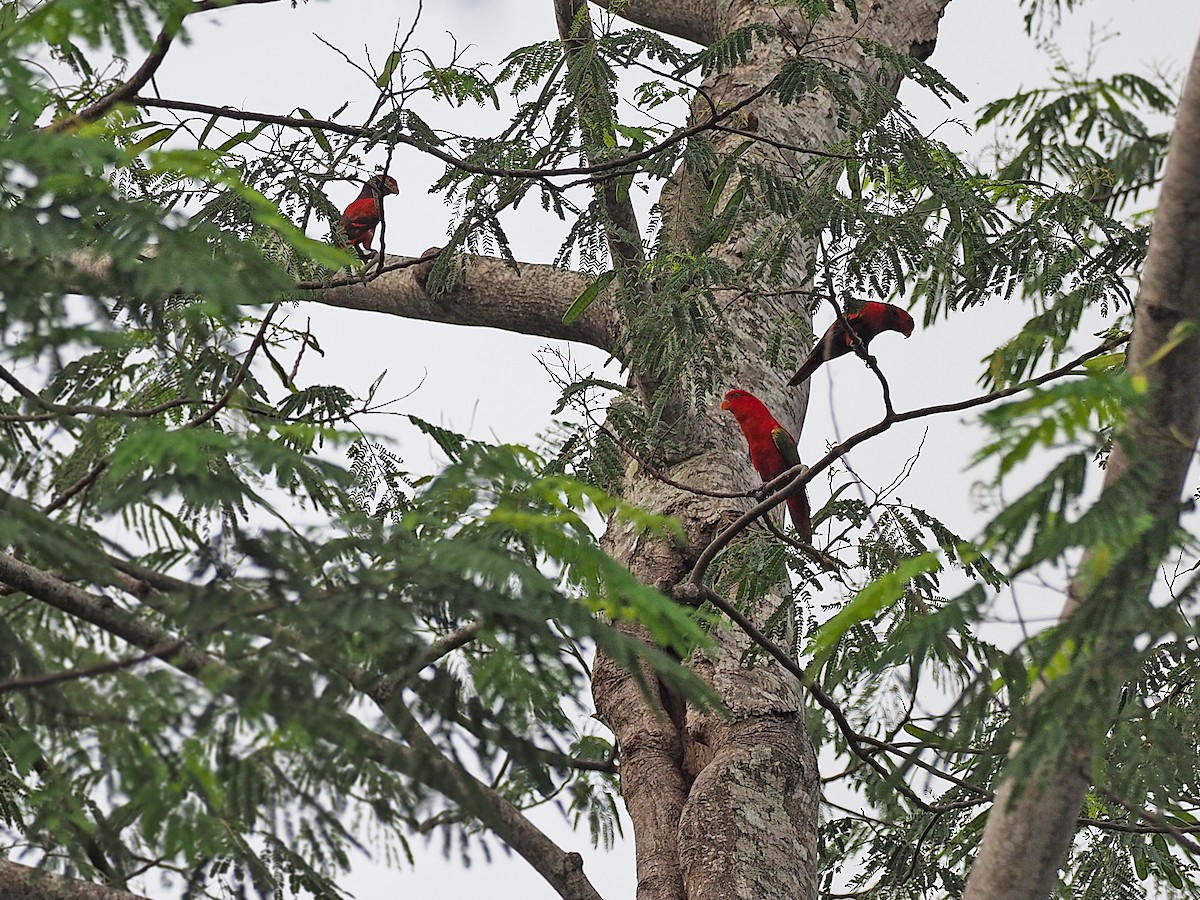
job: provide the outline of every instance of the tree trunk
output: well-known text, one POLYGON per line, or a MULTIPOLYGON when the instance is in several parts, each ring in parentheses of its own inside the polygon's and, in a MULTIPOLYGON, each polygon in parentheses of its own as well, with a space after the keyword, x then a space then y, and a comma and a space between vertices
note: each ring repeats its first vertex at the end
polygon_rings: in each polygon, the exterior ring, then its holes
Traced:
MULTIPOLYGON (((716 652, 691 663, 716 689, 732 716, 684 710, 663 690, 655 704, 648 704, 633 675, 601 657, 595 664, 593 692, 599 716, 616 736, 621 750, 622 793, 634 827, 640 900, 718 900, 816 897, 819 874, 817 840, 820 785, 814 754, 803 725, 803 696, 791 675, 764 661, 750 668, 740 662, 749 640, 739 632, 722 630, 716 652)), ((751 99, 790 60, 818 41, 823 56, 870 80, 880 72, 856 38, 927 57, 946 0, 860 4, 857 24, 840 3, 835 17, 812 26, 792 8, 754 0, 701 4, 677 2, 622 4, 616 12, 634 21, 709 43, 753 22, 765 24, 777 32, 779 40, 756 44, 746 63, 707 78, 694 109, 698 118, 716 109, 738 108, 736 133, 713 132, 708 137, 722 158, 756 132, 772 142, 755 142, 743 158, 790 175, 806 155, 796 148, 823 148, 842 136, 832 98, 820 91, 786 107, 769 98, 751 99)), ((728 521, 733 503, 679 490, 641 468, 626 478, 625 497, 641 508, 680 518, 687 533, 687 544, 667 545, 615 526, 606 536, 607 549, 645 582, 669 590, 687 576, 699 552, 728 521)), ((749 388, 797 435, 803 421, 808 389, 790 390, 784 385, 790 373, 763 366, 772 323, 810 316, 801 294, 775 291, 728 293, 717 298, 733 336, 727 347, 733 378, 725 388, 749 388)), ((737 425, 717 412, 718 396, 697 410, 680 403, 684 416, 678 429, 691 453, 685 458, 655 462, 674 481, 729 490, 750 490, 758 484, 737 425)), ((689 227, 708 200, 709 186, 682 168, 664 191, 665 227, 674 246, 686 246, 694 234, 689 227)), ((758 220, 740 227, 711 252, 735 267, 771 221, 758 220)), ((796 241, 786 265, 785 288, 803 289, 812 248, 796 241)), ((760 622, 783 598, 776 593, 751 612, 760 622)), ((730 178, 717 209, 737 190, 737 176, 730 178)))
MULTIPOLYGON (((1129 445, 1117 443, 1107 466, 1104 491, 1119 481, 1134 465, 1155 467, 1156 479, 1144 507, 1151 516, 1171 515, 1178 521, 1180 493, 1200 435, 1200 352, 1195 335, 1171 349, 1176 325, 1200 322, 1200 144, 1200 50, 1198 46, 1181 99, 1148 250, 1127 364, 1130 373, 1147 378, 1149 403, 1130 417, 1128 429, 1129 445)), ((1015 804, 1011 778, 1001 785, 989 816, 980 852, 969 876, 965 900, 1043 900, 1051 893, 1077 826, 1076 821, 1089 784, 1088 735, 1076 735, 1075 752, 1066 759, 1043 765, 1015 804)), ((1141 595, 1105 598, 1106 602, 1139 603, 1145 600, 1158 559, 1147 559, 1141 595)), ((1059 620, 1065 620, 1077 611, 1084 591, 1077 582, 1069 593, 1059 620)))

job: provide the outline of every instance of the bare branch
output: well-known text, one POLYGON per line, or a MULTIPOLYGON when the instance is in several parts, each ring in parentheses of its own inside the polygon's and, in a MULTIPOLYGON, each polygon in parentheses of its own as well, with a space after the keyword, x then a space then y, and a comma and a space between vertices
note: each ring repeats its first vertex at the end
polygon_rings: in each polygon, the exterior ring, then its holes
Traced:
POLYGON ((700 584, 709 565, 721 550, 756 519, 785 501, 799 486, 806 485, 818 474, 859 444, 888 430, 897 423, 981 406, 1013 395, 1072 373, 1084 362, 1107 352, 1129 339, 1123 336, 1108 340, 1089 351, 1042 375, 1013 386, 969 399, 885 415, 880 421, 851 436, 833 448, 811 466, 802 465, 789 470, 763 486, 762 491, 773 491, 760 502, 746 511, 720 533, 705 549, 695 563, 690 579, 694 584, 700 584))
MULTIPOLYGON (((641 231, 628 191, 623 192, 615 179, 605 179, 595 185, 594 190, 604 208, 607 239, 614 266, 628 285, 644 266, 645 258, 641 240, 641 231)), ((606 91, 590 79, 568 78, 568 84, 574 84, 579 127, 590 156, 602 153, 608 136, 599 124, 616 121, 606 91)), ((569 72, 577 73, 589 64, 587 49, 596 42, 585 0, 555 0, 554 5, 559 33, 568 61, 569 72)))
POLYGON ((425 668, 474 640, 481 626, 479 621, 471 622, 440 638, 431 642, 419 659, 391 675, 383 676, 368 685, 370 695, 378 704, 387 704, 398 689, 402 689, 408 682, 425 668))
POLYGON ((607 306, 602 300, 592 305, 584 315, 570 326, 563 325, 562 317, 574 299, 592 281, 587 276, 546 265, 521 264, 518 272, 498 258, 467 256, 465 277, 444 293, 432 297, 425 289, 423 270, 410 259, 391 257, 382 274, 365 283, 346 284, 327 290, 313 289, 309 299, 331 306, 384 313, 408 318, 452 324, 497 328, 524 334, 588 343, 617 356, 618 330, 614 319, 603 311, 607 306), (394 267, 396 262, 408 264, 407 268, 394 267))
MULTIPOLYGON (((182 19, 166 24, 155 41, 147 57, 131 78, 119 85, 95 103, 75 114, 56 121, 47 127, 47 131, 57 133, 67 132, 101 117, 119 103, 124 102, 135 96, 149 82, 163 62, 174 38, 182 26, 182 19)), ((269 3, 277 0, 198 0, 184 15, 236 5, 269 3)))

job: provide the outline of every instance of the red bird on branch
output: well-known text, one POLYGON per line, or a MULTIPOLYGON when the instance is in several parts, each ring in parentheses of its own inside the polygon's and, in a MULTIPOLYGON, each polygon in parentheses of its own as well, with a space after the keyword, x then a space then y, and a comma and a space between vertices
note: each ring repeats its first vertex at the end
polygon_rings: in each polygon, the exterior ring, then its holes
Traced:
MULTIPOLYGON (((776 419, 759 399, 744 390, 737 389, 727 392, 720 408, 732 412, 747 441, 751 461, 765 484, 800 463, 796 441, 776 419)), ((802 487, 786 501, 794 528, 804 542, 811 543, 812 533, 810 506, 805 489, 802 487)))
MULTIPOLYGON (((908 312, 891 304, 873 301, 868 301, 855 311, 846 313, 845 318, 865 349, 874 337, 886 330, 898 331, 908 338, 914 329, 914 321, 908 312)), ((812 349, 788 384, 795 387, 810 378, 817 368, 828 361, 851 352, 855 347, 849 333, 839 317, 826 331, 820 340, 812 349)))
POLYGON ((399 194, 397 181, 389 175, 379 174, 370 178, 363 187, 358 197, 344 211, 340 220, 340 228, 350 246, 354 247, 358 255, 365 260, 370 258, 375 230, 382 217, 381 207, 382 199, 385 194, 399 194))

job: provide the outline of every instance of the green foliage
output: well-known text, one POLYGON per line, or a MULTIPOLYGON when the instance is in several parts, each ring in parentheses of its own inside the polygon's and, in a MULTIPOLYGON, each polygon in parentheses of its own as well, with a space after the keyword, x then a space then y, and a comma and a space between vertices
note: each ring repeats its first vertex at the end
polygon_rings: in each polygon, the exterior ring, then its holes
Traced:
POLYGON ((999 169, 999 177, 1011 180, 1043 180, 1060 179, 1075 187, 1082 196, 1109 210, 1134 199, 1158 180, 1167 148, 1168 134, 1151 132, 1143 119, 1149 115, 1165 116, 1174 113, 1174 100, 1158 85, 1143 76, 1121 73, 1106 79, 1090 79, 1067 75, 1056 79, 1053 87, 1027 90, 984 106, 978 121, 979 128, 991 124, 1020 128, 1015 136, 1020 142, 999 169))
MULTIPOLYGON (((835 484, 814 517, 816 547, 790 543, 756 525, 735 538, 713 562, 710 584, 758 622, 845 716, 812 707, 807 726, 822 760, 835 758, 858 809, 822 819, 823 887, 881 897, 960 896, 1000 767, 1024 784, 1039 761, 1069 752, 1068 732, 1090 741, 1095 787, 1059 895, 1133 897, 1164 886, 1194 897, 1195 867, 1130 809, 1153 811, 1173 828, 1195 828, 1196 728, 1193 542, 1166 516, 1145 513, 1151 472, 1136 468, 1096 502, 1091 488, 1146 385, 1123 374, 1121 344, 1149 230, 1129 209, 1160 179, 1167 140, 1146 122, 1174 111, 1170 88, 1131 74, 1101 79, 1072 75, 984 106, 977 125, 1000 130, 994 171, 924 135, 886 86, 902 76, 947 102, 963 94, 926 62, 864 41, 873 72, 853 72, 799 41, 762 90, 786 116, 816 99, 835 110, 841 137, 829 147, 783 148, 760 141, 752 111, 693 106, 692 126, 716 112, 722 132, 677 130, 700 78, 725 78, 783 35, 774 25, 749 24, 692 53, 640 27, 519 47, 494 68, 396 46, 364 75, 382 92, 364 132, 326 124, 302 107, 303 122, 237 124, 221 110, 178 119, 135 105, 74 119, 115 85, 100 57, 145 55, 160 33, 181 31, 192 0, 0 4, 0 464, 0 549, 44 580, 0 595, 0 828, 74 873, 120 886, 150 861, 181 873, 193 894, 341 897, 335 878, 363 838, 396 861, 412 860, 411 835, 433 833, 465 855, 507 839, 505 813, 553 802, 604 847, 620 834, 617 747, 580 721, 594 650, 629 668, 649 696, 665 687, 703 710, 718 705, 710 689, 678 661, 708 647, 716 617, 678 604, 610 558, 590 531, 595 520, 682 549, 678 524, 617 499, 626 473, 701 453, 687 427, 725 388, 749 308, 774 366, 785 367, 811 338, 810 306, 826 297, 889 296, 919 311, 925 323, 995 300, 1026 304, 1028 319, 984 361, 979 381, 990 390, 1019 384, 1069 351, 1103 314, 1111 352, 1064 380, 1024 391, 983 414, 999 509, 977 544, 931 512, 854 481, 835 484), (561 316, 569 325, 603 295, 625 328, 617 343, 630 384, 566 378, 561 404, 584 414, 552 431, 543 450, 485 444, 401 412, 448 460, 435 474, 411 472, 394 441, 364 429, 381 382, 360 398, 341 385, 306 383, 300 361, 320 340, 286 323, 286 306, 351 260, 319 235, 339 218, 325 186, 371 172, 365 158, 400 142, 460 159, 433 184, 452 214, 448 245, 427 276, 431 293, 454 286, 465 265, 456 250, 498 255, 517 268, 505 212, 530 196, 567 226, 554 260, 593 279, 561 316), (1006 591, 1065 568, 1077 574, 1080 612, 1068 622, 1011 640, 991 640, 1006 591), (613 204, 669 185, 646 234, 620 234, 638 259, 612 258, 613 204), (416 99, 450 110, 511 108, 495 134, 460 134, 416 99), (1164 596, 1143 598, 1165 553, 1182 561, 1164 596), (47 47, 62 79, 30 61, 47 47), (627 623, 647 631, 655 647, 629 637, 627 623)), ((787 0, 811 21, 858 9, 853 0, 787 0)), ((766 650, 752 646, 741 663, 762 665, 766 650)), ((1031 15, 1073 5, 1027 2, 1031 15)))
POLYGON ((814 636, 811 651, 818 660, 852 628, 876 617, 882 611, 898 602, 904 594, 909 581, 918 574, 926 574, 940 568, 935 554, 928 554, 905 560, 893 571, 867 585, 836 614, 819 628, 814 636))
MULTIPOLYGON (((637 580, 602 549, 589 528, 601 516, 656 540, 677 541, 677 527, 572 477, 578 443, 553 460, 525 448, 485 446, 413 416, 407 421, 439 445, 450 463, 433 478, 411 473, 392 442, 360 429, 380 383, 358 398, 339 385, 304 383, 300 361, 320 340, 289 325, 284 313, 300 282, 328 278, 348 257, 304 229, 338 218, 316 175, 352 167, 364 144, 310 125, 293 132, 262 124, 231 132, 220 115, 202 115, 190 130, 120 107, 93 121, 43 128, 97 100, 111 85, 94 74, 97 45, 145 53, 165 20, 175 29, 194 3, 117 3, 103 16, 92 3, 55 2, 4 15, 0 62, 0 252, 1 332, 0 460, 7 477, 0 499, 0 546, 61 591, 71 588, 96 605, 90 614, 37 589, 5 588, 0 619, 0 827, 80 876, 121 886, 147 862, 176 871, 196 894, 341 897, 336 881, 364 834, 391 859, 411 858, 410 835, 434 830, 466 852, 491 845, 481 821, 505 835, 494 801, 522 809, 570 795, 566 813, 608 845, 618 833, 614 750, 576 722, 595 649, 704 708, 716 703, 709 689, 677 662, 708 642, 700 617, 637 580), (77 79, 54 84, 24 58, 44 41, 77 79), (663 650, 630 639, 613 622, 645 625, 663 650)), ((498 102, 498 80, 457 63, 423 69, 417 88, 451 105, 498 102)), ((484 179, 465 190, 461 246, 506 252, 507 243, 484 179)), ((529 153, 517 140, 481 141, 467 154, 486 165, 555 165, 571 147, 529 153)), ((405 129, 434 146, 445 140, 407 110, 379 126, 405 129)), ((534 49, 508 73, 522 90, 547 74, 534 49)), ((400 58, 388 56, 377 82, 402 87, 400 58)), ((647 142, 652 133, 613 127, 614 139, 647 142)), ((527 183, 508 178, 501 189, 515 203, 527 183)))

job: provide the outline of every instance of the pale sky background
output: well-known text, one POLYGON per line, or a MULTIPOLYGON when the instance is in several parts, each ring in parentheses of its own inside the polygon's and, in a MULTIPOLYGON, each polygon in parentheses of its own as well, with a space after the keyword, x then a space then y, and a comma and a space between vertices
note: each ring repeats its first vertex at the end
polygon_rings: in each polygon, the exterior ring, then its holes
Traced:
MULTIPOLYGON (((489 330, 444 326, 306 304, 291 313, 296 324, 309 315, 327 356, 308 355, 300 377, 308 383, 340 383, 362 395, 383 369, 389 370, 380 397, 409 395, 397 408, 479 438, 529 443, 547 427, 558 394, 535 357, 548 341, 489 330)), ((304 106, 320 119, 350 99, 344 122, 365 113, 373 99, 373 85, 314 37, 314 32, 358 61, 368 52, 379 66, 392 46, 393 34, 407 32, 418 3, 377 0, 335 0, 290 7, 285 3, 222 10, 190 25, 191 46, 173 50, 155 81, 162 96, 284 114, 304 106)), ((1017 0, 953 0, 943 21, 932 63, 970 97, 970 103, 949 110, 908 84, 901 95, 929 130, 950 117, 973 123, 976 109, 989 100, 1047 82, 1053 60, 1024 34, 1017 0)), ((897 410, 974 396, 981 357, 1014 332, 1023 312, 998 300, 903 340, 886 334, 872 348, 889 377, 897 410)), ((1067 58, 1082 66, 1091 31, 1111 36, 1100 49, 1098 72, 1167 70, 1181 80, 1200 32, 1200 0, 1090 0, 1053 35, 1067 58)), ((486 894, 490 900, 540 900, 557 896, 521 859, 494 852, 491 864, 478 855, 470 868, 441 856, 439 839, 426 852, 416 837, 417 868, 385 869, 365 860, 341 883, 361 900, 486 894)), ((453 34, 471 62, 497 62, 514 48, 555 35, 552 6, 530 0, 434 0, 426 3, 414 43, 444 64, 453 34)), ((924 452, 900 495, 935 514, 964 536, 974 536, 986 518, 962 493, 946 493, 947 483, 963 488, 984 475, 962 474, 982 438, 954 416, 931 420, 924 452)), ((444 242, 449 213, 439 197, 426 193, 443 166, 401 146, 390 169, 401 185, 401 197, 388 199, 387 244, 390 251, 411 256, 444 242)), ((865 366, 840 366, 832 390, 826 366, 817 373, 800 451, 807 460, 822 454, 826 444, 874 422, 882 412, 877 385, 865 366)), ((584 853, 587 873, 604 897, 632 898, 636 886, 630 837, 612 853, 592 851, 586 830, 574 835, 550 809, 534 816, 567 849, 584 853)), ((531 198, 505 220, 517 259, 548 263, 558 247, 565 229, 531 198)), ((926 422, 896 428, 850 455, 857 471, 876 484, 887 483, 920 443, 926 422)), ((395 433, 401 454, 415 470, 428 470, 439 462, 427 439, 381 418, 367 426, 395 433)), ((483 133, 508 117, 511 103, 500 113, 458 112, 458 130, 483 133)), ((944 125, 937 135, 953 145, 983 151, 988 135, 972 137, 956 125, 944 125)), ((569 348, 582 367, 600 367, 606 359, 592 347, 569 348)), ((815 509, 824 502, 825 482, 810 486, 815 509)), ((343 207, 356 191, 342 185, 333 198, 343 207)), ((822 330, 830 316, 822 311, 816 327, 822 330)), ((161 895, 153 880, 145 890, 161 895)))

